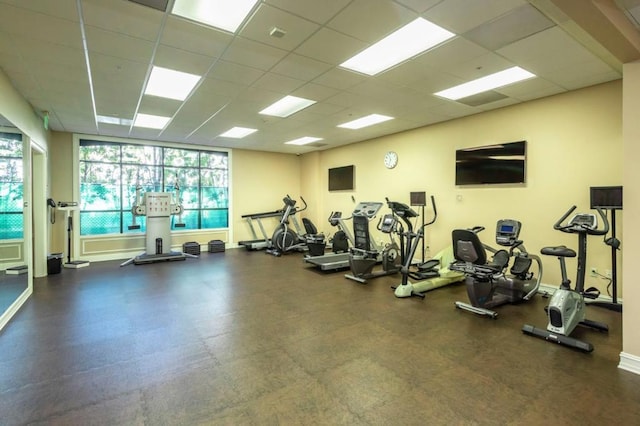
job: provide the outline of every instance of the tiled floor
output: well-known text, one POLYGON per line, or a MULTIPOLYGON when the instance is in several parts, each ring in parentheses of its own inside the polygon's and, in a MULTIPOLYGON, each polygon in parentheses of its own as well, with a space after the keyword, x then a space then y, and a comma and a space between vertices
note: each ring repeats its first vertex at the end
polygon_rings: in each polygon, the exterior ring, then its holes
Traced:
POLYGON ((265 425, 317 424, 321 425, 556 424, 569 425, 640 424, 640 377, 617 368, 621 346, 621 319, 618 313, 591 307, 588 315, 611 325, 609 335, 580 329, 576 335, 592 342, 596 349, 589 355, 521 334, 523 323, 545 326, 543 297, 527 304, 501 307, 497 321, 454 309, 454 300, 467 300, 463 284, 428 292, 426 299, 395 299, 390 288, 400 277, 386 276, 362 285, 344 278, 342 273, 325 274, 304 266, 299 254, 276 258, 266 254, 238 249, 216 254, 203 253, 200 259, 119 268, 119 262, 92 263, 89 268, 70 270, 36 281, 34 295, 0 334, 0 424, 121 425, 192 425, 196 424, 265 425))

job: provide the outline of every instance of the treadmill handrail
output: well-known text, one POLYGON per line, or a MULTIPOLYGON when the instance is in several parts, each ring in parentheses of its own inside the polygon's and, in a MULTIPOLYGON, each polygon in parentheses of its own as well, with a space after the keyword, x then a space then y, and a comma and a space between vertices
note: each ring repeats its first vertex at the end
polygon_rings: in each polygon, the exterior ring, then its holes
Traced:
POLYGON ((274 217, 282 215, 283 211, 284 210, 276 210, 276 211, 257 213, 243 215, 240 217, 244 219, 248 218, 253 219, 261 218, 274 217))

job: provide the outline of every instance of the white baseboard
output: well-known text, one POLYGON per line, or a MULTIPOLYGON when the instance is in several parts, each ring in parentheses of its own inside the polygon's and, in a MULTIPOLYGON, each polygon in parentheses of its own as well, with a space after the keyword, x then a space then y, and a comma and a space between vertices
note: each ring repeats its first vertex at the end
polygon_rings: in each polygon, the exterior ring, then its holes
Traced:
POLYGON ((640 357, 623 352, 620 352, 620 362, 618 368, 640 375, 640 357))

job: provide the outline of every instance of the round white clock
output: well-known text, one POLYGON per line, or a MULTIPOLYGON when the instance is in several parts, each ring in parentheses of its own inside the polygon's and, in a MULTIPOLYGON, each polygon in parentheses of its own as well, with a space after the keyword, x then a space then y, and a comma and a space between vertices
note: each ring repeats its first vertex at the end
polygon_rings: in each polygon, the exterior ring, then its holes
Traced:
POLYGON ((397 165, 398 161, 398 155, 395 151, 390 151, 385 154, 384 159, 384 166, 390 169, 393 168, 397 165))

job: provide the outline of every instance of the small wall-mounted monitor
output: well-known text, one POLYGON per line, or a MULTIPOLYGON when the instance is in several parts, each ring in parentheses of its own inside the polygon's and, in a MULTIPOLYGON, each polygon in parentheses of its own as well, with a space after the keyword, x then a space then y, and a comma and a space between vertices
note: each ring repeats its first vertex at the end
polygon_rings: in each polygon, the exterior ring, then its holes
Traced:
POLYGON ((590 208, 594 210, 597 206, 603 209, 611 209, 622 210, 623 206, 623 186, 603 186, 599 187, 590 187, 590 208))
POLYGON ((353 190, 355 186, 355 165, 350 165, 346 166, 328 169, 328 187, 329 191, 353 190))

